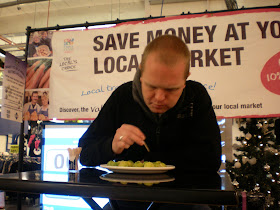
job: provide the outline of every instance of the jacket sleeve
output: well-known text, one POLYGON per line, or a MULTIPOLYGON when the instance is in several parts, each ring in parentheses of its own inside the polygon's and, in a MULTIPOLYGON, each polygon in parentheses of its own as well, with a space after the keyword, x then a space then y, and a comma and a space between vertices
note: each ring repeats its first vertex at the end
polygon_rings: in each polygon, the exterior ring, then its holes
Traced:
POLYGON ((117 112, 118 98, 114 91, 102 108, 99 114, 80 139, 79 142, 79 147, 83 147, 80 156, 80 161, 82 165, 89 166, 96 166, 105 163, 114 158, 114 154, 112 150, 112 141, 118 126, 115 121, 117 112))
POLYGON ((198 167, 201 167, 201 169, 205 169, 208 171, 218 171, 220 167, 221 163, 221 139, 220 130, 217 121, 215 113, 212 106, 212 102, 210 97, 207 91, 202 84, 198 84, 194 91, 197 92, 196 96, 194 103, 194 125, 195 131, 192 138, 199 143, 199 154, 200 158, 198 161, 198 167))
POLYGON ((186 129, 187 135, 186 133, 187 138, 185 142, 183 142, 184 147, 181 151, 185 150, 184 154, 182 151, 182 160, 178 166, 182 166, 185 170, 209 172, 216 172, 219 170, 221 163, 221 139, 219 125, 218 127, 216 116, 212 107, 212 102, 210 97, 207 91, 202 84, 198 83, 199 82, 190 81, 186 87, 187 95, 193 105, 192 119, 188 129, 186 129), (186 168, 186 162, 188 163, 186 168))

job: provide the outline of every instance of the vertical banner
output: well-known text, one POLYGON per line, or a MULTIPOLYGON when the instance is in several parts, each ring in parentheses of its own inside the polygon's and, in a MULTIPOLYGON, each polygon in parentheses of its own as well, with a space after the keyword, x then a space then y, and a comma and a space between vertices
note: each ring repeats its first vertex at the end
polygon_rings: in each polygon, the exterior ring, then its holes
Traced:
POLYGON ((52 46, 51 44, 52 32, 48 31, 37 31, 30 34, 28 49, 27 72, 25 90, 24 104, 23 111, 23 116, 24 120, 33 121, 41 120, 45 121, 49 120, 49 82, 52 63, 52 46))
POLYGON ((11 120, 13 121, 22 122, 22 114, 23 102, 25 82, 26 72, 26 63, 22 61, 14 56, 6 52, 3 81, 2 96, 2 112, 1 117, 5 119, 11 120))

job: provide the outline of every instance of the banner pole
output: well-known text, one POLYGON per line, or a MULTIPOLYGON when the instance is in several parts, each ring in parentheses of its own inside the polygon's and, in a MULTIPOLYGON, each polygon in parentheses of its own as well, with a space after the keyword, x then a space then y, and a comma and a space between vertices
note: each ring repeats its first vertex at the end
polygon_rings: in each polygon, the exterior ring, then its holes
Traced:
MULTIPOLYGON (((18 172, 22 172, 23 170, 23 164, 24 148, 24 119, 21 124, 20 131, 19 148, 19 157, 18 168, 18 172)), ((29 43, 30 31, 29 31, 31 27, 27 27, 27 36, 25 52, 25 62, 27 63, 28 46, 29 43)), ((24 103, 24 97, 23 98, 23 105, 24 103)), ((25 89, 24 91, 24 95, 25 95, 25 89)))

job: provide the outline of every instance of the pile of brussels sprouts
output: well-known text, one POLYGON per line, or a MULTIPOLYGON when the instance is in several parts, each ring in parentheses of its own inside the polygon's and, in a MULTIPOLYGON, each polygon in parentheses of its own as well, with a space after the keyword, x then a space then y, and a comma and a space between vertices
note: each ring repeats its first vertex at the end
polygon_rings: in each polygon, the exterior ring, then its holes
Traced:
POLYGON ((107 165, 110 166, 128 167, 166 167, 166 164, 160 161, 153 162, 147 161, 141 162, 143 161, 138 161, 134 162, 130 160, 126 161, 125 160, 117 161, 109 160, 111 161, 108 161, 107 165))

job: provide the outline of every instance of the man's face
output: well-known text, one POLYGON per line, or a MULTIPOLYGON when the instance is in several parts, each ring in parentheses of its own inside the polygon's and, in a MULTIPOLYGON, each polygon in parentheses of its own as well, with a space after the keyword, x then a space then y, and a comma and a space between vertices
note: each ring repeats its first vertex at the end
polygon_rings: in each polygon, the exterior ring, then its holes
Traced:
POLYGON ((47 32, 43 32, 42 34, 42 38, 45 39, 46 39, 48 35, 47 32))
POLYGON ((34 106, 37 102, 38 100, 38 94, 37 93, 33 93, 33 95, 31 97, 31 102, 34 106))
POLYGON ((142 92, 145 103, 153 113, 157 113, 161 114, 164 113, 170 109, 175 106, 180 97, 185 86, 186 79, 184 75, 186 67, 186 60, 180 57, 175 64, 171 65, 167 65, 161 62, 157 55, 157 52, 152 52, 147 57, 145 65, 145 69, 142 73, 140 80, 141 82, 142 92))
POLYGON ((33 41, 36 43, 39 43, 40 41, 40 37, 36 35, 33 37, 33 41))

